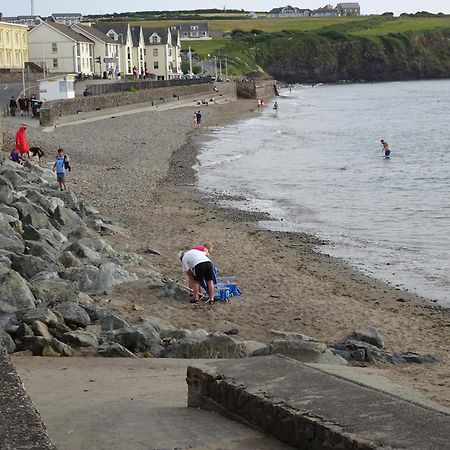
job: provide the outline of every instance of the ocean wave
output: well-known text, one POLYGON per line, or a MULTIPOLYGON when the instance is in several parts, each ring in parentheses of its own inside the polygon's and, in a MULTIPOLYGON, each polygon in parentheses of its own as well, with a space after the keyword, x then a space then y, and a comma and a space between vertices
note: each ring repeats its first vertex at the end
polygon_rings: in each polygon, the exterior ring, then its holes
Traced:
POLYGON ((211 167, 228 163, 242 158, 243 157, 242 153, 237 155, 231 156, 223 159, 209 162, 201 163, 199 163, 193 166, 194 169, 197 170, 201 167, 202 168, 207 167, 211 167))

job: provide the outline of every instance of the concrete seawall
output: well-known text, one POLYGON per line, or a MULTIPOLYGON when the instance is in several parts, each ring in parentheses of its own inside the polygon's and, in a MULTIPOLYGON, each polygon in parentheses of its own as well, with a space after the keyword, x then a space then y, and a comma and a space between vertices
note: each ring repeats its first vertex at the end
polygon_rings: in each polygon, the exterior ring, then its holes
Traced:
POLYGON ((135 92, 122 92, 77 98, 68 100, 58 100, 46 102, 41 109, 40 116, 40 122, 42 126, 50 126, 54 124, 58 117, 71 115, 75 115, 81 111, 86 112, 114 108, 127 105, 134 106, 144 103, 152 103, 157 104, 169 102, 176 102, 180 98, 187 96, 198 95, 207 98, 216 97, 219 95, 231 95, 236 97, 236 83, 217 83, 219 93, 214 92, 214 83, 168 87, 142 90, 135 92))
MULTIPOLYGON (((22 383, 16 372, 16 371, 4 349, 0 345, 0 448, 3 450, 16 450, 21 449, 34 450, 56 450, 56 448, 50 441, 47 434, 47 430, 24 388, 22 383)), ((42 389, 47 389, 44 385, 42 389)))
POLYGON ((215 411, 267 433, 296 448, 307 450, 378 450, 382 449, 435 450, 448 449, 450 440, 450 418, 448 414, 415 404, 374 388, 365 386, 283 357, 269 356, 236 361, 209 363, 207 367, 188 367, 188 405, 215 411))
POLYGON ((276 86, 276 80, 258 80, 254 81, 237 81, 237 94, 240 98, 251 99, 255 99, 267 97, 271 98, 272 97, 278 94, 276 86))

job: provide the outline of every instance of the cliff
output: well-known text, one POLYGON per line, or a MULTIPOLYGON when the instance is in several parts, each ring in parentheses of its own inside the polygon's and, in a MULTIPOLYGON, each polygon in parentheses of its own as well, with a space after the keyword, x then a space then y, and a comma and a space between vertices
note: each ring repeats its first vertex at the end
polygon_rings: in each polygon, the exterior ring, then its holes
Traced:
POLYGON ((442 78, 450 77, 450 30, 439 31, 396 33, 379 36, 358 36, 335 31, 322 31, 313 33, 295 32, 266 33, 244 37, 249 49, 253 54, 256 63, 277 80, 293 83, 337 82, 343 80, 385 81, 442 78))

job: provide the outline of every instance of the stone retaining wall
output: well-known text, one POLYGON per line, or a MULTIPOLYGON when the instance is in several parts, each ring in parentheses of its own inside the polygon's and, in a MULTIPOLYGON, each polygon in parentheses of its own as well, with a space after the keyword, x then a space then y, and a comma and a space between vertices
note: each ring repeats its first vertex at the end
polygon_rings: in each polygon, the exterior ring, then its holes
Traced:
POLYGON ((271 435, 296 448, 304 450, 378 450, 382 449, 439 450, 447 448, 450 441, 450 418, 447 414, 406 401, 381 391, 346 380, 286 358, 272 356, 213 363, 187 368, 188 407, 199 407, 214 411, 271 435))
POLYGON ((129 105, 135 106, 141 103, 149 103, 160 104, 163 102, 178 101, 179 96, 182 100, 183 96, 198 95, 208 99, 218 95, 231 95, 236 96, 236 83, 217 83, 219 93, 214 92, 214 83, 209 84, 204 84, 151 89, 134 92, 122 92, 97 96, 79 97, 69 100, 58 100, 44 103, 43 107, 40 112, 41 116, 41 125, 46 126, 53 125, 59 116, 75 115, 80 111, 85 112, 112 108, 129 105))
POLYGON ((267 97, 272 97, 278 95, 276 84, 276 80, 262 80, 258 81, 237 81, 237 93, 239 97, 249 99, 255 99, 267 97))
POLYGON ((41 450, 57 450, 48 438, 46 429, 39 415, 23 387, 23 385, 4 349, 0 345, 0 448, 3 450, 32 449, 41 450))

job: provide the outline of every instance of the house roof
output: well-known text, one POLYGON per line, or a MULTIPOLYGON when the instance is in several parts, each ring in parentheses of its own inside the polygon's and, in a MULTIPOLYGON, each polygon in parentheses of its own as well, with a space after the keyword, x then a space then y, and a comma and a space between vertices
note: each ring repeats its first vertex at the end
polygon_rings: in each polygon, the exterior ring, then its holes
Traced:
POLYGON ((83 42, 92 43, 94 42, 73 30, 69 27, 63 24, 61 24, 53 22, 43 22, 43 23, 52 28, 53 28, 68 37, 68 38, 77 42, 83 42))
POLYGON ((140 43, 141 29, 141 27, 140 26, 136 27, 130 27, 132 39, 133 45, 134 47, 138 47, 140 43))
POLYGON ((54 13, 50 16, 53 17, 63 18, 68 17, 83 17, 81 13, 54 13))
POLYGON ((148 42, 149 44, 149 40, 152 35, 156 33, 162 40, 163 43, 167 43, 168 39, 168 28, 143 28, 144 39, 146 46, 148 42))
POLYGON ((341 8, 354 9, 360 8, 360 7, 359 3, 338 3, 336 7, 337 9, 341 8))
POLYGON ((83 23, 79 23, 75 25, 71 28, 76 30, 78 28, 94 38, 103 42, 108 43, 112 43, 117 44, 117 42, 113 39, 112 39, 104 33, 96 28, 92 26, 86 25, 81 24, 83 23))
POLYGON ((100 22, 98 23, 92 25, 92 26, 103 33, 107 33, 108 31, 113 30, 117 34, 121 34, 125 37, 124 38, 125 41, 128 30, 128 24, 123 22, 100 22))

